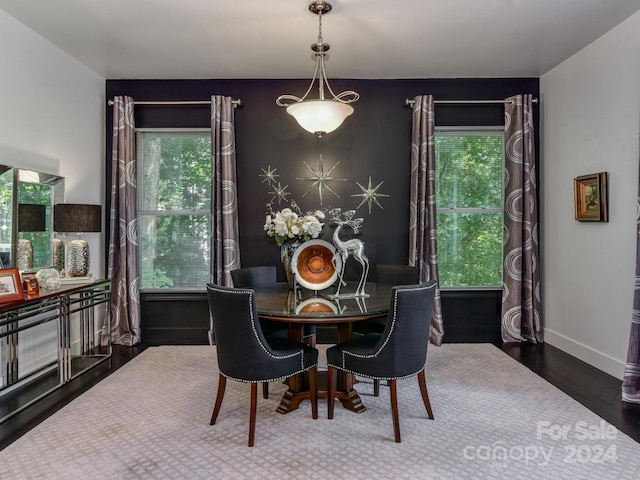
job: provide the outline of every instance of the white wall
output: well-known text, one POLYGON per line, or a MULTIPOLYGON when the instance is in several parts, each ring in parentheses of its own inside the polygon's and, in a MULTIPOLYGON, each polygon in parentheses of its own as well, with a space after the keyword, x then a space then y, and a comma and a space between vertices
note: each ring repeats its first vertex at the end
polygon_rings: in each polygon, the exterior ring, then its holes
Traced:
POLYGON ((541 77, 541 169, 543 289, 545 336, 547 342, 621 379, 627 352, 632 311, 636 248, 636 215, 638 188, 640 113, 640 12, 636 14, 575 55, 541 77), (609 223, 582 223, 574 220, 573 201, 573 177, 603 171, 609 172, 609 223))
MULTIPOLYGON (((105 194, 104 155, 104 136, 105 80, 0 9, 0 163, 63 175, 65 179, 67 203, 102 204, 105 194)), ((84 238, 89 242, 91 254, 91 273, 103 279, 105 275, 103 234, 86 234, 84 238)))

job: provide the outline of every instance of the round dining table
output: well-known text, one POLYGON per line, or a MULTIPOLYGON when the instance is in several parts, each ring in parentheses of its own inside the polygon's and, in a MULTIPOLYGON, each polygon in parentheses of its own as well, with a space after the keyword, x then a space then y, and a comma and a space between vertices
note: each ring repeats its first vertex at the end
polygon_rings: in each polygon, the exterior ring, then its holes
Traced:
MULTIPOLYGON (((301 287, 291 290, 286 282, 251 287, 255 292, 258 318, 288 324, 289 338, 303 342, 303 325, 312 325, 319 326, 332 325, 337 328, 337 343, 351 339, 353 322, 388 316, 392 285, 366 283, 364 291, 366 295, 355 297, 352 292, 356 292, 357 282, 347 282, 340 290, 340 298, 334 298, 336 290, 335 286, 319 291, 309 290, 301 287)), ((301 401, 310 398, 307 375, 292 376, 287 382, 288 386, 276 411, 282 413, 287 413, 298 408, 301 401)), ((352 374, 341 372, 337 377, 336 396, 346 409, 359 413, 366 409, 353 385, 355 380, 352 374)), ((319 398, 327 398, 326 371, 319 371, 318 394, 319 398)))

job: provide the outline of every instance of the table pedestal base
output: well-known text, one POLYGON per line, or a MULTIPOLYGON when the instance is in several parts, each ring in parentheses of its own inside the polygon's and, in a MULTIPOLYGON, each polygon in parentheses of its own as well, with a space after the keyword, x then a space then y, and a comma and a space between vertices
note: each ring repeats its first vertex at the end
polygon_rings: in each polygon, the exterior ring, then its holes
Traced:
MULTIPOLYGON (((335 397, 342 403, 343 407, 356 413, 361 413, 367 409, 362 402, 356 390, 352 387, 353 381, 353 376, 349 374, 343 374, 339 376, 336 388, 336 393, 335 397), (350 388, 346 389, 342 384, 346 383, 350 384, 350 388), (342 382, 340 377, 352 377, 350 378, 344 378, 342 382)), ((302 388, 297 391, 293 390, 291 385, 298 382, 289 382, 289 388, 284 394, 281 400, 280 404, 276 410, 278 413, 285 414, 298 408, 301 401, 310 399, 310 393, 307 388, 302 388)), ((318 399, 327 399, 327 386, 326 371, 320 371, 318 374, 318 399)))
MULTIPOLYGON (((298 408, 301 401, 306 399, 310 399, 310 394, 308 384, 308 376, 306 373, 289 378, 285 383, 290 387, 284 394, 280 404, 276 410, 280 413, 285 414, 298 408)), ((353 387, 354 381, 354 375, 345 372, 337 371, 336 388, 336 398, 340 400, 344 408, 357 413, 363 412, 367 409, 363 404, 357 392, 353 387)), ((328 388, 326 371, 318 371, 318 398, 321 399, 327 398, 328 388)), ((342 342, 351 338, 352 331, 350 323, 342 323, 337 325, 337 341, 342 342)), ((289 338, 301 341, 303 340, 303 324, 289 324, 289 338)))

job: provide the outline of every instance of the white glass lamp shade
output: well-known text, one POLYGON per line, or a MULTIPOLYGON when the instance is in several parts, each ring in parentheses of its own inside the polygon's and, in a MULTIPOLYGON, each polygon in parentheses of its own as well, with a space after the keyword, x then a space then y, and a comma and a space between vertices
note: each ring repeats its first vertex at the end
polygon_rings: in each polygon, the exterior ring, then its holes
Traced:
POLYGON ((352 114, 354 110, 350 105, 333 100, 312 100, 292 104, 287 107, 286 111, 295 118, 302 128, 319 136, 329 133, 335 130, 342 124, 346 117, 352 114))

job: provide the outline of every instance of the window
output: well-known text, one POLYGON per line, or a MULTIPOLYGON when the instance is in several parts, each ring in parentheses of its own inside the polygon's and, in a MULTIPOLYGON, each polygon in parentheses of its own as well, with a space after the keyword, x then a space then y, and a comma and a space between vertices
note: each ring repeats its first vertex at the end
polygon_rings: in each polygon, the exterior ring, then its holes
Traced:
POLYGON ((503 184, 502 180, 503 162, 503 128, 479 129, 436 129, 435 141, 437 205, 438 258, 440 283, 442 287, 502 287, 503 184))
POLYGON ((212 162, 210 130, 138 130, 136 134, 138 167, 138 221, 140 245, 140 273, 142 289, 180 289, 187 290, 200 289, 211 280, 211 262, 212 216, 211 212, 212 180, 212 162))

